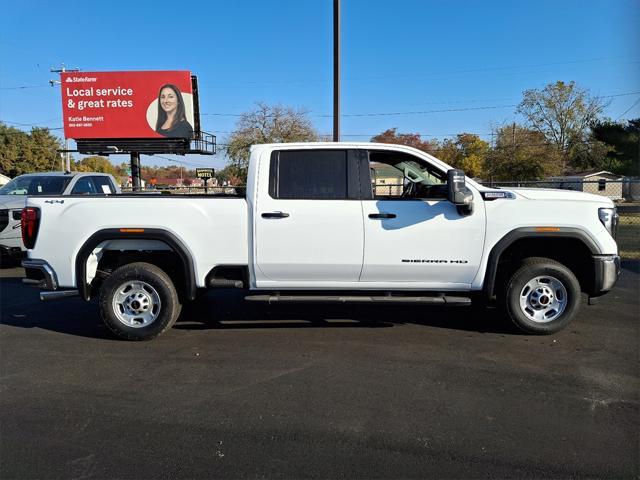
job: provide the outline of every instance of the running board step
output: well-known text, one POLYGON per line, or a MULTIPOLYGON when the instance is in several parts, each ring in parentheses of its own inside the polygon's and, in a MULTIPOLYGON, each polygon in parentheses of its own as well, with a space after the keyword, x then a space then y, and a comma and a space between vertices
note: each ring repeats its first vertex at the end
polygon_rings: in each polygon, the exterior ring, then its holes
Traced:
POLYGON ((471 299, 467 297, 453 296, 415 296, 411 297, 407 296, 403 297, 399 296, 331 296, 309 295, 247 295, 244 300, 255 302, 265 302, 270 304, 279 303, 312 303, 337 304, 348 303, 399 304, 409 304, 414 305, 418 304, 431 305, 466 306, 471 305, 471 299))

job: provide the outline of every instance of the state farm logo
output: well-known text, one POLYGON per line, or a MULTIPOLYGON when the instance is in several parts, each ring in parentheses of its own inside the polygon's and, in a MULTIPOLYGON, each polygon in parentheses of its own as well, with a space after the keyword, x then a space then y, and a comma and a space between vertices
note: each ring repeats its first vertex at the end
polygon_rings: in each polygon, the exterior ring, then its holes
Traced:
POLYGON ((69 83, 75 83, 92 82, 96 82, 98 78, 94 77, 67 77, 66 82, 69 83))

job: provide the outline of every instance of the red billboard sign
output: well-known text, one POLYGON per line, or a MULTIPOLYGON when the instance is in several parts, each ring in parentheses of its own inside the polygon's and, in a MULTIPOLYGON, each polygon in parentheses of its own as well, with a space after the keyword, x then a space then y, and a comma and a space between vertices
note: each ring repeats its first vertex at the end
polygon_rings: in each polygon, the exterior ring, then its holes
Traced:
POLYGON ((193 137, 194 121, 194 103, 190 71, 130 71, 128 72, 66 72, 61 74, 61 80, 65 137, 74 139, 165 138, 189 138, 193 137))

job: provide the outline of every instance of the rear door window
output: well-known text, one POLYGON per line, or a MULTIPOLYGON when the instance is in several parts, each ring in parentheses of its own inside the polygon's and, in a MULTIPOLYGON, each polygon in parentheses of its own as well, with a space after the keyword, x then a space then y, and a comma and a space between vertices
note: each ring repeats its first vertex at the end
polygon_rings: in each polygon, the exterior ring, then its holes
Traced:
POLYGON ((94 194, 98 193, 91 178, 92 177, 82 177, 77 181, 72 190, 71 194, 75 195, 88 194, 94 194))
POLYGON ((109 177, 103 176, 94 176, 90 178, 93 180, 95 189, 98 194, 115 194, 116 192, 114 187, 109 177))
POLYGON ((346 150, 290 150, 275 152, 272 156, 270 166, 270 174, 269 193, 272 198, 283 199, 304 199, 339 200, 355 198, 357 194, 357 180, 353 174, 349 172, 350 166, 346 150))

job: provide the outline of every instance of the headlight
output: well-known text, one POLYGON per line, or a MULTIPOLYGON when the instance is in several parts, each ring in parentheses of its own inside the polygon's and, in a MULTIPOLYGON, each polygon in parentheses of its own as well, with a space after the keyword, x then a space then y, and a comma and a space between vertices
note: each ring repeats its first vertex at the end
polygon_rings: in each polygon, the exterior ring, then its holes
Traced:
POLYGON ((598 213, 599 218, 601 222, 609 232, 614 239, 616 235, 617 226, 618 222, 618 216, 616 208, 599 208, 598 213))

